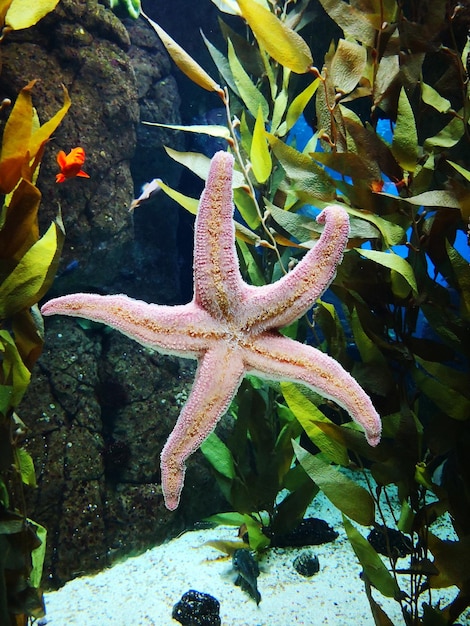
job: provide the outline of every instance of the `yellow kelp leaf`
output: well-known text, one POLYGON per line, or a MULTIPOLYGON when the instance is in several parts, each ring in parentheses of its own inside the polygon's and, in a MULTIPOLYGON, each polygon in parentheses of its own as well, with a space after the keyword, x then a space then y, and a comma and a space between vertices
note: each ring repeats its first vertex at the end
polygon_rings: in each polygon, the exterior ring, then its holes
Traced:
POLYGON ((11 408, 15 408, 19 403, 29 384, 31 376, 30 372, 23 362, 13 339, 9 331, 0 329, 0 382, 2 386, 6 383, 11 389, 10 393, 2 399, 2 410, 6 411, 11 408))
POLYGON ((271 12, 252 0, 237 0, 244 18, 248 23, 258 42, 268 53, 272 58, 295 73, 302 74, 308 72, 314 62, 309 48, 303 38, 285 24, 271 12))
POLYGON ((33 124, 33 111, 31 95, 31 90, 36 81, 31 81, 19 93, 5 126, 0 157, 0 192, 6 194, 10 192, 18 182, 21 175, 21 169, 23 165, 29 145, 33 124))
POLYGON ((34 25, 47 14, 54 10, 60 0, 13 0, 10 7, 7 12, 5 20, 5 25, 13 29, 18 30, 28 28, 34 25))
POLYGON ((198 210, 199 200, 185 195, 170 187, 164 183, 160 180, 158 180, 159 186, 162 190, 165 193, 173 200, 176 202, 190 213, 196 215, 198 210))
POLYGON ((197 62, 177 43, 167 34, 165 30, 152 20, 142 11, 141 14, 149 23, 158 35, 165 47, 168 53, 180 70, 195 83, 206 90, 217 92, 221 97, 225 96, 223 90, 197 62))
POLYGON ((331 76, 337 91, 346 94, 351 92, 356 87, 363 75, 367 59, 367 55, 366 48, 354 42, 340 39, 331 63, 331 76))
POLYGON ((260 105, 258 112, 254 128, 251 146, 250 159, 254 175, 259 183, 263 183, 267 180, 271 173, 272 167, 272 161, 270 152, 265 134, 265 129, 262 109, 260 105))
POLYGON ((5 16, 12 2, 12 0, 0 0, 0 28, 3 28, 5 16))
POLYGON ((398 105, 397 121, 394 131, 392 145, 391 149, 394 157, 402 168, 409 172, 414 172, 416 168, 418 143, 417 131, 413 112, 404 88, 402 88, 400 93, 398 105))
POLYGON ((263 115, 263 119, 267 119, 269 114, 269 106, 263 95, 254 84, 240 62, 235 52, 232 42, 228 39, 228 58, 230 67, 237 90, 244 103, 251 114, 256 118, 259 107, 261 107, 263 115))
POLYGON ((59 225, 53 223, 48 230, 26 253, 14 269, 5 279, 0 286, 0 318, 4 319, 10 317, 19 311, 30 307, 42 297, 49 286, 56 269, 53 265, 57 257, 60 235, 59 225))
POLYGON ((41 198, 41 194, 37 188, 33 184, 26 180, 22 180, 14 191, 6 212, 5 220, 0 231, 0 258, 7 259, 18 259, 38 240, 38 234, 37 213, 41 198))
POLYGON ((63 119, 71 105, 71 100, 66 88, 63 84, 62 86, 64 97, 64 104, 54 116, 37 129, 33 131, 29 146, 30 156, 32 160, 38 152, 40 148, 50 137, 57 128, 63 119))
POLYGON ((223 138, 228 140, 231 136, 228 128, 221 125, 179 125, 156 123, 143 121, 142 123, 146 125, 175 130, 210 135, 208 136, 223 138))
POLYGON ((293 100, 288 109, 286 117, 287 130, 291 129, 303 113, 308 103, 315 93, 320 83, 320 79, 317 78, 310 84, 293 100))

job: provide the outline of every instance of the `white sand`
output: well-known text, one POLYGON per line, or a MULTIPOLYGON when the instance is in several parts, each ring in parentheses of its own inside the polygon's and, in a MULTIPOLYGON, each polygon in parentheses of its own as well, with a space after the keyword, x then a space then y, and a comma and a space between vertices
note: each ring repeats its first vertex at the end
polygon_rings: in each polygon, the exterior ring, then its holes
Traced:
MULTIPOLYGON (((75 579, 56 592, 46 594, 47 617, 40 622, 49 626, 175 626, 179 623, 171 618, 172 608, 185 592, 192 589, 211 594, 219 600, 222 626, 289 626, 293 624, 316 626, 327 624, 331 626, 374 626, 363 584, 359 576, 361 569, 345 535, 336 510, 319 493, 309 514, 327 520, 340 534, 336 542, 304 549, 271 549, 260 562, 261 572, 257 582, 262 599, 259 606, 243 591, 234 585, 234 575, 230 559, 223 558, 218 550, 204 544, 211 539, 236 539, 236 528, 219 527, 209 530, 189 532, 138 557, 132 558, 94 576, 75 579), (291 565, 296 555, 307 549, 312 550, 319 558, 320 572, 310 578, 301 577, 291 565)), ((395 626, 404 624, 398 602, 383 597, 376 590, 373 596, 382 606, 395 626)), ((444 596, 443 591, 434 591, 433 603, 444 596)), ((456 595, 454 589, 447 592, 446 601, 456 595)), ((460 623, 470 623, 470 613, 465 619, 460 623)), ((422 595, 423 601, 428 601, 428 596, 422 595)))

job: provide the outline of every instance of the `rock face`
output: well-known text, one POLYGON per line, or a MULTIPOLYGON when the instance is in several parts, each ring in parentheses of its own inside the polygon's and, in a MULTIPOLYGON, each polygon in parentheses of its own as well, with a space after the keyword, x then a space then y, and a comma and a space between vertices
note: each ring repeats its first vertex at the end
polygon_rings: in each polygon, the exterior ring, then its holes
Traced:
MULTIPOLYGON (((179 177, 168 158, 164 160, 163 142, 182 150, 180 137, 139 124, 140 119, 169 123, 179 123, 179 97, 168 59, 157 37, 142 20, 121 22, 96 0, 61 0, 56 10, 34 28, 9 35, 1 45, 0 96, 15 99, 19 90, 31 79, 40 78, 33 91, 33 100, 42 121, 53 115, 62 104, 61 82, 66 85, 73 103, 69 113, 45 151, 38 184, 44 196, 40 211, 43 228, 49 224, 61 207, 66 233, 61 270, 52 290, 55 295, 75 291, 124 292, 132 296, 161 303, 174 303, 180 299, 177 240, 178 210, 159 195, 156 201, 129 214, 129 203, 142 183, 158 176, 176 187, 179 177), (84 167, 91 179, 71 179, 60 185, 55 184, 56 152, 82 146, 88 155, 84 167)), ((47 320, 45 348, 19 412, 30 429, 26 446, 35 460, 38 488, 27 493, 29 516, 48 528, 45 585, 57 586, 78 575, 99 569, 116 559, 159 542, 215 510, 213 500, 199 498, 209 475, 200 457, 189 472, 182 507, 171 515, 164 507, 160 489, 159 453, 178 415, 193 375, 192 364, 151 354, 119 334, 100 328, 83 329, 73 320, 47 320)))

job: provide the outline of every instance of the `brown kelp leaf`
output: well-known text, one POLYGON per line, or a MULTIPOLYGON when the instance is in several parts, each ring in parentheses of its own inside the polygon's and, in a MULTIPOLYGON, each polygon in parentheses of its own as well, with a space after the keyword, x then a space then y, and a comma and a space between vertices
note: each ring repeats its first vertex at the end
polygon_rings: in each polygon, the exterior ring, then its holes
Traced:
POLYGON ((300 35, 291 29, 272 13, 256 2, 249 0, 239 0, 238 4, 244 18, 248 23, 261 47, 265 49, 272 58, 295 73, 301 74, 308 72, 313 63, 313 59, 309 47, 300 35))
POLYGON ((336 0, 319 0, 326 12, 338 25, 346 35, 351 35, 356 39, 365 45, 373 46, 375 41, 376 33, 381 27, 380 13, 373 13, 369 14, 345 2, 336 0))
POLYGON ((363 75, 367 60, 367 54, 366 47, 351 41, 340 39, 335 53, 331 63, 331 73, 333 82, 337 91, 344 94, 350 93, 356 87, 363 75))
POLYGON ((458 541, 443 541, 429 531, 427 537, 428 546, 434 557, 434 564, 439 571, 438 576, 429 576, 429 583, 432 588, 440 588, 455 585, 460 586, 464 583, 468 584, 470 577, 470 571, 468 564, 470 561, 470 536, 463 537, 458 541))
POLYGON ((152 20, 141 10, 141 15, 145 18, 159 36, 168 53, 180 70, 194 82, 201 87, 209 91, 214 91, 224 98, 224 93, 222 89, 217 83, 182 47, 167 34, 165 30, 152 20))

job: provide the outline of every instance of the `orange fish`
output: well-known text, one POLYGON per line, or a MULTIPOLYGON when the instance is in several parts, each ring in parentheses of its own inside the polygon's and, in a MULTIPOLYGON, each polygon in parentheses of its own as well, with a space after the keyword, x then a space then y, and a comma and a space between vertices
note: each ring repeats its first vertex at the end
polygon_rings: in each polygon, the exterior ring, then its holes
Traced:
POLYGON ((61 183, 68 179, 76 176, 81 177, 89 178, 89 175, 81 169, 81 168, 85 161, 85 153, 84 149, 80 147, 76 147, 70 151, 67 156, 64 151, 59 151, 57 155, 57 162, 60 168, 61 172, 56 175, 56 183, 61 183))

